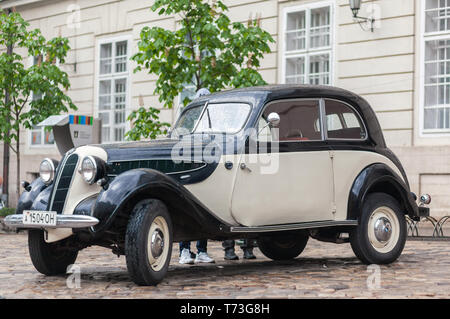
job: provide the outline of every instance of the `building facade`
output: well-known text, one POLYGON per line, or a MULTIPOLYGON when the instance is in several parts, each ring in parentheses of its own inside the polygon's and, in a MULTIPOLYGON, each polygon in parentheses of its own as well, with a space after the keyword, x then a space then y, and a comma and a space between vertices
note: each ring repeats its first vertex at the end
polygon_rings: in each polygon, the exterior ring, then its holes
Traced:
MULTIPOLYGON (((334 85, 356 92, 368 100, 376 112, 388 145, 399 157, 406 169, 413 191, 420 193, 428 192, 433 195, 432 210, 435 216, 447 215, 450 210, 450 159, 450 0, 383 0, 363 1, 358 16, 375 18, 372 32, 370 23, 355 21, 348 0, 225 0, 232 21, 246 22, 251 17, 261 16, 261 27, 270 33, 276 41, 262 62, 260 71, 267 83, 304 83, 334 85)), ((70 75, 71 89, 67 92, 79 109, 75 114, 90 115, 103 119, 102 136, 104 142, 121 141, 129 126, 126 118, 129 113, 140 106, 160 106, 157 96, 153 95, 156 77, 145 72, 133 72, 134 64, 128 60, 136 52, 140 30, 145 26, 157 26, 174 30, 176 26, 176 17, 159 16, 150 10, 153 1, 129 0, 0 0, 1 8, 15 7, 33 28, 39 28, 46 37, 63 36, 69 38, 71 49, 65 64, 60 67, 70 75)), ((32 130, 22 132, 22 179, 30 180, 37 176, 40 161, 45 157, 59 157, 52 135, 37 127, 32 130)), ((17 199, 15 192, 15 158, 11 153, 10 198, 13 204, 17 199)), ((162 121, 174 122, 176 110, 163 109, 160 115, 162 121)), ((33 58, 25 57, 30 65, 35 62, 33 58)))

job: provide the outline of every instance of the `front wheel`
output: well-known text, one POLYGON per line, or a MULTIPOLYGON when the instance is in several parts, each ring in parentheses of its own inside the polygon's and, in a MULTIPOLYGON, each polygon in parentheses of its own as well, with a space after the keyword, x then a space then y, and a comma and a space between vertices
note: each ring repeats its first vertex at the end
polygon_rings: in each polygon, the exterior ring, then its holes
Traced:
POLYGON ((137 203, 133 210, 127 227, 125 241, 125 250, 127 267, 132 280, 139 285, 155 285, 162 281, 167 272, 169 266, 172 249, 173 234, 171 218, 165 205, 160 200, 152 199, 148 199, 137 203))
POLYGON ((355 254, 363 263, 370 264, 387 264, 396 260, 400 255, 405 245, 407 232, 405 215, 396 199, 389 195, 382 193, 374 193, 367 196, 363 206, 363 210, 359 221, 359 225, 350 233, 350 240, 351 246, 355 254))
POLYGON ((261 236, 257 241, 258 247, 263 254, 267 257, 273 260, 287 260, 292 259, 296 257, 301 254, 305 247, 308 241, 309 237, 308 233, 301 232, 303 233, 289 234, 285 234, 273 236, 261 236))
POLYGON ((44 239, 44 231, 39 229, 33 229, 28 231, 28 242, 30 258, 35 268, 41 273, 48 276, 54 275, 65 274, 68 266, 75 263, 78 254, 78 250, 68 248, 63 246, 63 242, 47 243, 44 239))

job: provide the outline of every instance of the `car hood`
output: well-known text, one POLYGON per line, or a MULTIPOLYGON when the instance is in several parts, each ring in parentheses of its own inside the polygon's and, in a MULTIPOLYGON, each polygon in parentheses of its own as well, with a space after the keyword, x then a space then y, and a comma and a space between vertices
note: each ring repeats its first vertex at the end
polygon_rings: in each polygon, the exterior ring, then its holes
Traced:
POLYGON ((204 161, 205 151, 206 148, 210 149, 215 148, 213 152, 208 153, 209 156, 220 157, 221 153, 221 150, 211 137, 197 137, 192 136, 179 139, 162 139, 147 141, 130 142, 95 145, 102 148, 106 151, 108 162, 155 159, 173 159, 177 160, 181 158, 184 160, 189 160, 204 161))

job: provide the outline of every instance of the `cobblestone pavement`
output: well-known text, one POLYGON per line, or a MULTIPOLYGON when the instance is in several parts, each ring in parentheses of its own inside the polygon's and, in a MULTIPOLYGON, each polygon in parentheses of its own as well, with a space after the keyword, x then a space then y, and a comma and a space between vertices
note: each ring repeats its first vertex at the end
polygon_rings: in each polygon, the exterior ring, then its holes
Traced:
POLYGON ((81 268, 81 288, 68 289, 66 283, 66 276, 48 277, 40 274, 34 269, 28 256, 26 234, 0 234, 0 298, 302 298, 306 297, 313 298, 450 298, 450 242, 408 241, 405 249, 399 260, 391 265, 381 266, 380 288, 368 289, 367 282, 369 277, 373 272, 357 260, 348 244, 338 245, 310 240, 303 254, 295 260, 286 262, 274 262, 267 259, 256 249, 257 259, 252 261, 224 261, 220 242, 209 242, 209 253, 216 259, 216 263, 191 266, 177 264, 178 245, 174 246, 174 253, 169 271, 164 281, 156 287, 139 287, 131 282, 126 270, 125 257, 116 258, 107 248, 91 247, 80 252, 77 263, 81 268))

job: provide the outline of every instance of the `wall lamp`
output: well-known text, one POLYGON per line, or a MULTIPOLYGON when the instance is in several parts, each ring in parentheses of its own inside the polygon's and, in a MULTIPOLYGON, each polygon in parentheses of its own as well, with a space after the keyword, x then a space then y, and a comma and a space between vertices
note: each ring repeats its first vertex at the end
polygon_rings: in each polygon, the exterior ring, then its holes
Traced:
POLYGON ((353 18, 357 20, 362 29, 364 30, 363 25, 362 27, 361 22, 369 22, 370 24, 370 29, 372 33, 374 30, 374 24, 375 20, 373 17, 369 18, 357 16, 361 6, 361 0, 349 0, 350 8, 353 14, 353 18))

